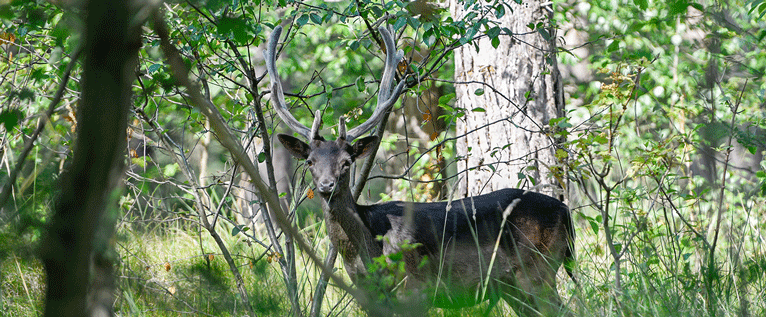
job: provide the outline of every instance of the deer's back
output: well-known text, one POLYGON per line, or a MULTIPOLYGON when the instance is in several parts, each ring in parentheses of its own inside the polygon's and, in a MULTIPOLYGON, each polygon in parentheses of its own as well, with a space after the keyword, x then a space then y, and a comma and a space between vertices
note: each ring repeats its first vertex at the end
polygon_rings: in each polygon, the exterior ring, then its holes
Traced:
POLYGON ((560 227, 564 217, 568 218, 568 207, 558 200, 543 194, 516 189, 503 189, 486 194, 452 201, 448 211, 448 202, 418 203, 396 201, 367 206, 359 206, 358 213, 374 236, 387 234, 393 227, 392 219, 403 217, 408 209, 413 211, 414 227, 420 229, 413 234, 414 242, 422 243, 426 248, 439 247, 441 240, 454 241, 475 240, 474 235, 480 241, 495 240, 498 235, 505 208, 515 200, 520 199, 506 219, 505 229, 511 228, 510 223, 523 226, 522 230, 527 232, 560 227))

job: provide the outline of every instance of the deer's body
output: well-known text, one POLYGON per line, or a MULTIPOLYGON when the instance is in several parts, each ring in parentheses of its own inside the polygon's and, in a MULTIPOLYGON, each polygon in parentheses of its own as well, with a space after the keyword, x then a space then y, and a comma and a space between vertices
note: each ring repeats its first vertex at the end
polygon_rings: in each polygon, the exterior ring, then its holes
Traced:
POLYGON ((306 161, 322 203, 329 237, 344 259, 347 272, 355 283, 369 281, 368 268, 376 257, 402 252, 405 269, 405 275, 399 290, 408 306, 410 315, 422 315, 422 310, 431 306, 444 307, 468 307, 488 298, 493 304, 502 298, 512 305, 519 315, 554 314, 562 307, 555 287, 557 270, 564 263, 572 260, 574 234, 568 208, 559 200, 542 194, 516 189, 505 189, 478 196, 451 201, 430 203, 390 202, 366 206, 357 204, 350 191, 350 170, 353 162, 370 154, 377 145, 379 139, 373 136, 356 139, 377 124, 397 99, 403 88, 404 80, 391 91, 397 59, 393 39, 386 29, 379 29, 386 46, 387 57, 376 108, 370 119, 347 133, 344 119, 340 118, 338 139, 326 140, 320 136, 321 115, 318 110, 311 129, 301 124, 289 113, 275 67, 276 44, 282 27, 277 27, 272 34, 265 56, 267 69, 272 79, 272 99, 275 109, 284 122, 308 142, 281 133, 279 140, 293 156, 306 161), (404 244, 416 247, 403 249, 404 244))
MULTIPOLYGON (((483 195, 447 202, 426 203, 390 202, 372 205, 355 205, 353 209, 343 208, 325 209, 325 214, 329 216, 327 225, 330 237, 344 259, 347 271, 353 280, 365 270, 359 252, 342 229, 339 219, 358 217, 371 237, 384 237, 373 241, 384 256, 399 252, 401 243, 420 244, 416 249, 404 253, 407 287, 423 293, 426 301, 423 305, 447 308, 472 306, 487 299, 493 300, 513 295, 515 299, 506 298, 520 312, 528 310, 519 301, 531 306, 549 306, 557 309, 558 297, 555 293, 555 274, 560 265, 572 257, 569 240, 573 236, 568 208, 557 199, 537 193, 516 189, 504 189, 483 195), (504 210, 516 200, 515 204, 502 225, 504 210), (408 225, 405 217, 407 209, 412 211, 412 224, 408 225), (488 266, 495 256, 491 272, 488 266), (535 304, 535 300, 543 300, 545 304, 535 304), (545 296, 535 299, 532 295, 545 296)), ((332 206, 332 197, 324 198, 326 207, 332 206)), ((382 254, 370 254, 373 258, 382 254)))

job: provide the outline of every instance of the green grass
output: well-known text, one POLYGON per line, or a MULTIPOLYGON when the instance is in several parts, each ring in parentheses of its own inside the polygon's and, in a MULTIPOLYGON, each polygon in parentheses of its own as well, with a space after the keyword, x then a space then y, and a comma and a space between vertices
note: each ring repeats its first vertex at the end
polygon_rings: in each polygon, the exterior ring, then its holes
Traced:
POLYGON ((37 316, 42 309, 44 303, 45 279, 42 265, 35 256, 33 247, 25 242, 33 240, 36 233, 31 230, 20 231, 9 223, 0 226, 0 310, 3 316, 37 316))
MULTIPOLYGON (((235 287, 234 280, 228 266, 210 238, 204 237, 200 240, 197 232, 175 228, 165 232, 136 235, 128 234, 121 238, 118 244, 118 251, 122 257, 122 262, 118 271, 120 275, 120 295, 115 309, 134 315, 167 316, 195 315, 238 316, 246 313, 235 287)), ((266 258, 252 261, 249 253, 261 253, 258 247, 245 251, 237 244, 244 243, 231 238, 229 248, 240 255, 236 260, 245 283, 252 304, 259 315, 283 316, 289 308, 283 301, 285 297, 284 287, 279 277, 275 263, 268 263, 266 258)))
MULTIPOLYGON (((569 309, 577 316, 709 316, 712 308, 717 316, 766 316, 766 261, 762 246, 761 219, 752 217, 746 222, 733 221, 722 238, 717 257, 717 275, 705 276, 702 250, 686 231, 673 235, 650 233, 667 231, 670 224, 658 222, 643 233, 636 236, 622 259, 623 294, 618 294, 615 289, 613 260, 605 246, 603 231, 595 232, 586 219, 576 215, 579 288, 563 272, 559 272, 559 293, 569 309), (706 296, 706 280, 712 285, 714 304, 706 296)), ((236 289, 232 273, 213 241, 206 233, 193 226, 175 223, 150 229, 139 229, 127 224, 120 225, 113 243, 122 260, 116 269, 118 278, 115 308, 120 316, 241 316, 248 314, 236 289)), ((34 255, 34 240, 31 232, 18 233, 7 226, 2 229, 0 302, 4 316, 39 316, 44 302, 44 270, 34 255)), ((268 257, 265 249, 257 244, 248 244, 241 234, 230 236, 231 228, 222 224, 219 230, 232 254, 244 279, 249 298, 258 316, 287 316, 290 309, 279 265, 268 257)), ((329 287, 321 315, 342 316, 363 316, 362 312, 349 296, 334 287, 329 287)), ((304 313, 309 310, 312 294, 320 272, 300 253, 297 260, 300 300, 304 313)), ((488 307, 485 303, 475 307, 458 310, 431 309, 430 316, 478 316, 488 307)), ((304 231, 307 238, 320 233, 312 242, 322 257, 328 245, 321 224, 304 231)), ((501 302, 491 313, 498 316, 514 315, 509 307, 501 302)), ((335 269, 344 277, 342 264, 339 259, 335 269)))

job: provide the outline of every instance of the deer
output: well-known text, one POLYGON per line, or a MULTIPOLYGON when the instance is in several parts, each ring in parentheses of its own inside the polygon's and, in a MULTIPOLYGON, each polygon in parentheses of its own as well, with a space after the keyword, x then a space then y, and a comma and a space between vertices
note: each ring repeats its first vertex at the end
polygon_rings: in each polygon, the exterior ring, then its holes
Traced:
POLYGON ((393 201, 368 205, 357 204, 350 190, 350 172, 354 161, 368 156, 380 140, 375 136, 361 137, 379 123, 385 112, 390 110, 404 89, 405 79, 392 89, 397 65, 403 54, 395 51, 395 41, 386 27, 379 28, 386 52, 384 68, 380 83, 376 107, 369 119, 347 131, 344 116, 338 119, 338 137, 334 140, 326 140, 320 133, 322 123, 321 112, 317 109, 311 129, 304 126, 291 113, 286 103, 276 64, 277 45, 283 27, 277 26, 272 32, 264 55, 267 71, 271 80, 270 92, 273 107, 283 122, 303 139, 280 133, 278 139, 291 155, 304 162, 313 178, 314 191, 320 197, 328 236, 344 260, 345 270, 354 283, 361 283, 371 274, 369 269, 372 259, 401 252, 405 273, 399 286, 410 315, 419 315, 431 308, 457 308, 471 306, 490 300, 487 314, 502 298, 521 316, 553 315, 565 312, 556 288, 556 274, 562 264, 572 280, 576 282, 572 270, 575 234, 568 206, 557 199, 543 194, 520 189, 508 188, 481 195, 448 201, 425 203, 393 201))

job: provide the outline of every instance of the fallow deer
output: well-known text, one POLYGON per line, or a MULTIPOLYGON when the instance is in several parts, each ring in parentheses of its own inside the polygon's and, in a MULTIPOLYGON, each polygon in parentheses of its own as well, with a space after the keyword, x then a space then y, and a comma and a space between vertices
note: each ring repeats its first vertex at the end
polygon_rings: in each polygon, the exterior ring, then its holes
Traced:
MULTIPOLYGON (((507 301, 519 315, 557 314, 562 307, 556 288, 556 272, 562 264, 572 263, 574 232, 567 206, 553 197, 520 189, 505 189, 449 202, 422 203, 406 202, 390 202, 361 206, 353 199, 349 184, 351 166, 354 161, 368 155, 379 140, 374 136, 358 138, 378 124, 385 112, 389 111, 404 88, 404 79, 392 90, 396 66, 401 54, 396 52, 393 38, 386 28, 379 29, 385 45, 386 58, 376 109, 367 121, 347 131, 343 117, 339 118, 338 137, 333 141, 320 137, 321 113, 317 111, 311 130, 292 116, 286 104, 279 76, 275 65, 277 43, 283 28, 277 26, 272 33, 265 56, 267 71, 271 79, 271 97, 273 105, 281 119, 307 142, 286 134, 277 135, 280 141, 295 158, 305 160, 322 203, 328 235, 344 259, 347 273, 357 283, 366 276, 372 258, 401 252, 403 243, 416 247, 406 249, 402 259, 405 264, 404 288, 409 291, 409 299, 425 309, 432 306, 449 308, 471 306, 486 300, 491 300, 490 310, 501 297, 507 301)), ((566 272, 573 278, 570 266, 565 265, 566 272)))

